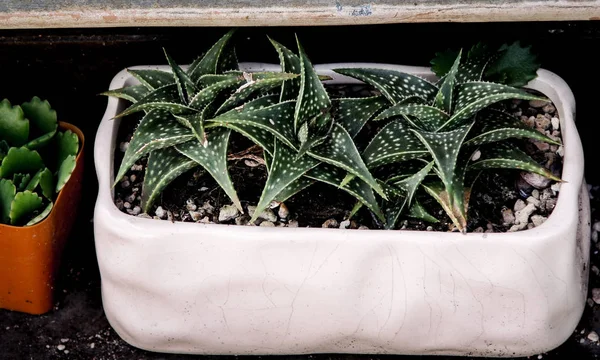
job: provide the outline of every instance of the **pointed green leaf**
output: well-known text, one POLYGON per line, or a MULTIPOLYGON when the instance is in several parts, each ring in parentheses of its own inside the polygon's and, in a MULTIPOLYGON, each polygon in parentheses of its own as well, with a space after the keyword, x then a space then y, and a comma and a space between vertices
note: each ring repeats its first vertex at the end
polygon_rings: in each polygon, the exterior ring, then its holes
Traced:
POLYGON ((202 88, 204 88, 218 83, 224 81, 236 79, 243 80, 243 72, 239 71, 231 71, 226 73, 220 74, 210 74, 202 75, 198 80, 197 85, 202 88))
POLYGON ((55 125, 54 129, 51 131, 42 135, 35 139, 30 141, 25 145, 23 146, 25 147, 32 150, 36 150, 44 147, 50 143, 53 139, 56 133, 57 133, 58 125, 55 125))
POLYGON ((505 143, 494 143, 478 148, 481 154, 480 157, 469 165, 469 170, 498 168, 509 169, 518 169, 535 173, 546 177, 556 181, 563 181, 555 176, 547 169, 535 162, 531 157, 521 150, 505 143))
MULTIPOLYGON (((278 53, 282 72, 301 74, 302 65, 299 57, 286 47, 275 41, 270 38, 268 38, 278 53)), ((300 90, 301 78, 295 78, 284 82, 281 87, 280 100, 278 101, 296 100, 297 97, 300 90)))
POLYGON ((275 196, 274 200, 279 202, 283 202, 305 189, 316 182, 316 181, 305 176, 302 176, 296 180, 291 183, 286 187, 276 196, 275 196))
POLYGON ((347 69, 334 69, 335 72, 358 79, 373 86, 379 90, 392 104, 396 104, 405 98, 411 96, 419 96, 427 100, 432 100, 438 91, 437 87, 429 82, 416 76, 393 70, 358 68, 349 68, 347 69))
POLYGON ((42 101, 39 97, 35 96, 30 101, 23 103, 21 107, 25 116, 30 121, 30 132, 39 136, 55 131, 58 124, 56 111, 52 109, 48 101, 46 100, 42 101))
POLYGON ((331 102, 327 93, 312 64, 306 54, 297 37, 296 38, 300 60, 301 74, 300 88, 296 104, 294 115, 294 128, 296 132, 300 127, 301 124, 321 114, 331 108, 331 102))
POLYGON ((292 119, 295 105, 295 101, 287 101, 263 108, 250 110, 249 108, 243 107, 239 109, 235 109, 214 118, 205 120, 217 125, 226 127, 242 125, 253 126, 269 131, 288 146, 294 148, 295 136, 290 119, 292 119))
POLYGON ((391 122, 383 128, 380 131, 371 141, 364 151, 363 156, 365 162, 368 168, 372 168, 391 163, 409 160, 421 157, 428 153, 427 149, 400 119, 391 122))
POLYGON ((16 188, 12 181, 7 179, 0 179, 0 223, 6 224, 10 224, 10 212, 12 203, 16 194, 16 188))
POLYGON ((45 209, 41 212, 35 217, 26 224, 26 226, 31 226, 36 224, 40 222, 46 218, 50 213, 53 207, 53 203, 49 202, 45 209))
POLYGON ((472 130, 469 135, 469 139, 463 144, 466 146, 472 146, 486 143, 495 142, 511 138, 530 138, 550 143, 551 144, 560 145, 560 143, 554 140, 522 123, 519 119, 512 115, 507 113, 495 110, 488 110, 478 113, 476 122, 472 130))
POLYGON ((433 168, 434 162, 431 162, 414 174, 401 180, 393 182, 392 184, 406 192, 407 204, 409 206, 412 204, 413 198, 418 188, 427 175, 430 173, 432 168, 433 168))
POLYGON ((364 181, 383 197, 385 198, 383 191, 368 169, 360 155, 352 139, 346 130, 340 124, 335 124, 327 140, 321 145, 313 148, 307 153, 317 159, 341 168, 359 177, 364 181))
POLYGON ((309 171, 305 176, 308 178, 320 181, 331 185, 341 189, 349 193, 373 212, 378 217, 383 221, 383 215, 378 205, 371 186, 358 178, 354 178, 346 184, 342 186, 339 186, 346 174, 346 172, 339 168, 328 164, 322 164, 309 171))
POLYGON ((115 116, 116 119, 142 110, 146 111, 158 109, 159 110, 167 110, 175 114, 179 114, 189 112, 195 112, 195 109, 179 103, 177 85, 173 84, 156 89, 126 109, 121 113, 115 116))
POLYGON ((235 48, 234 43, 230 41, 228 41, 221 52, 217 66, 217 73, 223 73, 227 71, 235 71, 239 70, 238 60, 235 48))
POLYGON ((179 123, 191 129, 198 142, 204 146, 206 146, 207 139, 204 128, 204 122, 203 113, 199 112, 189 115, 173 115, 175 119, 179 121, 179 123))
POLYGON ((202 146, 196 141, 190 141, 176 146, 176 150, 182 154, 195 161, 208 171, 211 175, 230 198, 236 207, 243 213, 241 205, 228 173, 227 166, 227 152, 230 130, 223 128, 215 128, 208 136, 208 142, 206 147, 202 146))
POLYGON ((294 182, 308 171, 320 163, 308 156, 304 156, 296 160, 295 152, 280 142, 276 140, 275 143, 273 158, 270 165, 268 177, 255 212, 250 222, 254 222, 267 206, 287 187, 294 182))
POLYGON ((462 193, 466 195, 462 202, 451 200, 452 198, 445 189, 443 184, 439 183, 433 183, 431 184, 424 184, 423 186, 428 193, 439 203, 455 225, 461 232, 466 233, 467 221, 466 217, 468 202, 468 198, 470 195, 470 191, 463 189, 462 193))
POLYGON ((207 74, 216 74, 220 68, 218 64, 223 63, 227 64, 231 62, 230 54, 227 50, 227 44, 236 30, 231 30, 220 38, 207 52, 203 57, 199 58, 192 63, 188 69, 188 73, 191 79, 196 83, 201 76, 207 74), (221 58, 223 55, 225 51, 225 56, 221 58))
POLYGON ((410 121, 414 126, 427 131, 434 131, 447 121, 450 117, 447 113, 433 106, 418 104, 409 104, 399 103, 385 110, 374 119, 376 121, 383 120, 392 117, 402 115, 414 117, 418 121, 410 121))
POLYGON ((194 136, 188 129, 178 123, 171 114, 164 110, 153 110, 144 116, 134 134, 129 146, 126 151, 117 175, 115 179, 117 181, 122 178, 132 165, 139 159, 153 150, 173 146, 191 140, 194 136))
POLYGON ((76 156, 79 150, 79 139, 77 135, 70 130, 66 130, 65 132, 58 132, 56 136, 57 150, 57 169, 68 156, 76 156))
POLYGON ((434 217, 430 214, 427 211, 419 202, 415 200, 413 204, 410 208, 408 214, 407 212, 407 216, 425 221, 431 223, 437 223, 440 221, 434 217))
POLYGON ((17 105, 11 106, 10 102, 5 98, 0 104, 0 140, 5 140, 12 146, 16 146, 18 147, 26 144, 29 136, 29 121, 25 118, 24 113, 21 107, 17 105))
POLYGON ((135 86, 130 86, 118 89, 108 91, 100 93, 100 95, 111 96, 124 99, 129 101, 135 103, 147 95, 149 91, 147 87, 143 85, 133 85, 135 86))
POLYGON ((38 152, 34 150, 30 150, 24 147, 18 148, 9 148, 8 154, 4 157, 0 166, 0 178, 8 178, 13 176, 13 174, 20 173, 34 173, 43 168, 44 164, 42 159, 38 152))
MULTIPOLYGON (((157 70, 136 70, 128 69, 127 71, 136 78, 140 82, 142 86, 151 91, 169 85, 174 84, 173 74, 165 71, 157 70)), ((139 100, 137 94, 133 95, 139 100)), ((144 91, 139 90, 140 93, 144 91)))
MULTIPOLYGON (((141 206, 144 212, 148 213, 156 199, 161 193, 165 187, 182 174, 198 166, 197 162, 181 154, 173 147, 154 150, 150 153, 145 174, 142 195, 141 206)), ((196 141, 190 141, 191 144, 196 141)))
POLYGON ((320 114, 302 124, 298 132, 298 138, 300 145, 298 152, 297 157, 303 156, 306 152, 314 147, 322 144, 326 141, 334 123, 329 111, 324 113, 320 114))
POLYGON ((357 135, 366 123, 369 120, 378 112, 385 107, 389 105, 388 101, 382 96, 373 96, 375 97, 359 98, 343 98, 333 100, 334 109, 335 109, 334 117, 337 123, 344 127, 353 139, 357 135))
POLYGON ((241 77, 235 77, 233 78, 227 79, 210 85, 204 88, 200 91, 194 95, 190 101, 189 106, 196 109, 202 109, 214 100, 220 95, 227 91, 237 88, 242 85, 246 81, 241 77))
POLYGON ((47 168, 43 168, 36 173, 31 179, 27 185, 25 189, 34 192, 39 185, 41 189, 44 196, 50 200, 53 198, 55 188, 54 187, 54 181, 52 172, 47 168))
POLYGON ((168 63, 171 68, 174 80, 179 94, 179 98, 182 104, 187 104, 191 98, 198 90, 194 83, 186 72, 178 65, 174 61, 164 48, 163 50, 165 55, 167 59, 168 63))
POLYGON ((462 49, 457 56, 450 70, 446 75, 435 98, 434 103, 436 107, 448 113, 452 112, 453 94, 456 82, 456 78, 462 54, 462 49))
POLYGON ((40 196, 35 193, 29 191, 25 191, 16 193, 11 205, 10 212, 10 221, 11 225, 16 225, 20 223, 25 216, 31 216, 33 212, 41 208, 43 200, 40 196))
POLYGON ((59 168, 58 173, 56 187, 56 193, 60 192, 70 179, 73 172, 76 166, 76 155, 68 155, 61 164, 59 168))
POLYGON ((465 120, 469 119, 479 111, 499 101, 510 99, 533 100, 548 100, 531 94, 523 90, 499 84, 483 82, 470 82, 468 83, 460 84, 458 90, 458 95, 454 113, 451 118, 438 129, 437 131, 454 129, 458 126, 463 125, 465 120))
POLYGON ((448 50, 435 53, 435 57, 430 61, 431 69, 439 78, 443 78, 450 70, 454 63, 459 53, 458 51, 448 49, 448 50))

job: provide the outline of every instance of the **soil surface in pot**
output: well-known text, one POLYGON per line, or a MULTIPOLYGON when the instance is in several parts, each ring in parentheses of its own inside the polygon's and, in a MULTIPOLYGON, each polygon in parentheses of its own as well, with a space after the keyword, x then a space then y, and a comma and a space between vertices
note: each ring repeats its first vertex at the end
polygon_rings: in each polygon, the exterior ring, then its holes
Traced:
MULTIPOLYGON (((315 227, 362 229, 383 229, 379 220, 364 207, 350 219, 347 219, 356 201, 352 196, 342 191, 333 191, 334 187, 318 182, 282 203, 274 203, 252 224, 247 223, 258 201, 267 176, 261 149, 239 134, 232 132, 229 147, 230 175, 243 207, 244 215, 231 206, 231 201, 209 174, 200 167, 193 169, 179 177, 166 188, 148 213, 143 213, 140 206, 142 187, 147 158, 140 159, 115 186, 115 204, 122 211, 130 215, 172 221, 231 224, 256 226, 315 227)), ((488 170, 481 173, 474 186, 469 206, 468 232, 500 232, 524 230, 542 224, 552 212, 557 200, 560 184, 538 175, 514 170, 488 170)), ((504 110, 512 113, 528 125, 556 140, 561 141, 560 123, 555 105, 546 102, 513 100, 498 104, 504 110)), ((563 147, 532 140, 517 140, 513 143, 559 177, 562 171, 563 147)), ((416 219, 406 218, 397 224, 399 229, 438 231, 454 231, 455 227, 439 205, 428 194, 418 194, 418 200, 439 222, 431 223, 416 219)), ((117 141, 118 147, 115 151, 115 173, 141 116, 127 116, 121 123, 117 141)), ((363 85, 336 85, 327 88, 333 98, 352 95, 367 96, 373 95, 373 91, 363 85)), ((369 122, 357 137, 357 147, 364 146, 383 124, 369 122)))

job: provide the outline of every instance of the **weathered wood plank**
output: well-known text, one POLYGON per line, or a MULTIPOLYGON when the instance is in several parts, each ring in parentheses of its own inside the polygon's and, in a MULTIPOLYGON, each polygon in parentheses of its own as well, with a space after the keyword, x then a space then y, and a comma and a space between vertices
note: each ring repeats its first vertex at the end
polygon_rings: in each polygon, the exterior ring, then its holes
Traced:
POLYGON ((0 4, 0 28, 27 28, 153 26, 293 26, 430 22, 553 21, 560 20, 600 20, 600 0, 408 0, 232 0, 53 0, 2 0, 0 4))

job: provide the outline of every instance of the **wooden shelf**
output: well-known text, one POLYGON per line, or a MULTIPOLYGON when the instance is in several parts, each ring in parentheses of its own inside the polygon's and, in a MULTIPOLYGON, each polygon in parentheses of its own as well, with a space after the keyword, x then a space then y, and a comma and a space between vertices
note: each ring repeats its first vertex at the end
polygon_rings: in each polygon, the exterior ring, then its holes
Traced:
POLYGON ((523 21, 600 20, 600 0, 486 0, 375 0, 371 1, 351 0, 195 0, 127 0, 5 0, 0 3, 0 28, 8 29, 45 28, 124 27, 167 26, 302 26, 325 25, 349 25, 391 23, 444 22, 498 22, 523 21))

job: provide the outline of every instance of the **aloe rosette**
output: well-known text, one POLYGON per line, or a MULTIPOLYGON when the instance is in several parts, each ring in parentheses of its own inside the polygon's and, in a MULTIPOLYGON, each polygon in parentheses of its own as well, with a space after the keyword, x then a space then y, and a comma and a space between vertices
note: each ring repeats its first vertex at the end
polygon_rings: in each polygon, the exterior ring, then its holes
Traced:
POLYGON ((52 109, 49 103, 34 96, 31 101, 13 106, 6 98, 0 104, 0 223, 20 226, 25 225, 30 226, 42 221, 52 210, 55 198, 69 180, 76 166, 76 157, 79 150, 79 137, 70 130, 59 131, 56 111, 52 109))
MULTIPOLYGON (((512 138, 530 138, 554 144, 558 143, 534 129, 528 127, 511 114, 493 108, 494 104, 507 99, 536 100, 548 100, 521 89, 503 84, 482 81, 487 66, 494 63, 495 53, 486 53, 489 57, 483 56, 475 47, 461 66, 461 51, 457 54, 451 66, 436 85, 416 76, 392 70, 356 68, 336 69, 338 73, 353 77, 373 86, 380 91, 387 101, 385 108, 374 120, 387 122, 363 151, 362 155, 368 168, 374 169, 390 198, 384 205, 387 228, 393 228, 402 212, 414 203, 414 195, 418 188, 423 188, 438 201, 460 231, 466 232, 468 203, 473 182, 480 170, 493 168, 518 169, 537 173, 557 181, 561 180, 537 163, 517 147, 508 145, 512 138), (437 177, 438 181, 431 181, 432 177, 437 177)), ((510 80, 516 82, 519 76, 513 74, 510 80)))

